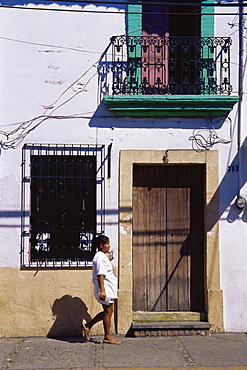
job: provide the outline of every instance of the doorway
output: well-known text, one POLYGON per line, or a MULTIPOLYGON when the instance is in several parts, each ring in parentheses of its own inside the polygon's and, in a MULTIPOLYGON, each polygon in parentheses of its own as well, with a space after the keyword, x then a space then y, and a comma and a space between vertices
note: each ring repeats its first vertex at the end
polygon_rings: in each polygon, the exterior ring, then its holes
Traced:
MULTIPOLYGON (((134 318, 133 311, 133 280, 133 241, 134 232, 133 228, 135 223, 133 219, 133 180, 135 168, 139 166, 148 166, 161 168, 166 167, 176 167, 185 166, 198 168, 199 173, 202 171, 202 179, 205 184, 203 191, 205 197, 203 207, 205 213, 203 221, 204 227, 203 233, 205 238, 204 243, 204 262, 203 266, 204 282, 204 294, 203 299, 205 302, 204 308, 207 319, 210 323, 212 332, 219 332, 224 330, 223 317, 223 291, 220 284, 220 262, 219 239, 219 222, 218 218, 219 206, 219 185, 218 166, 219 160, 217 151, 213 150, 202 152, 197 152, 193 150, 122 150, 120 153, 120 166, 119 177, 120 181, 119 194, 119 273, 118 271, 119 281, 118 300, 117 309, 118 314, 117 318, 118 334, 126 334, 131 326, 134 318)), ((192 186, 192 195, 195 190, 204 187, 199 185, 199 175, 194 180, 192 186)), ((197 284, 195 267, 192 262, 193 287, 192 292, 196 291, 195 284, 197 284)), ((201 299, 200 307, 204 306, 201 299)), ((163 281, 163 288, 166 282, 163 281)), ((199 308, 194 305, 191 307, 199 308)), ((192 222, 196 222, 195 218, 192 222)), ((196 261, 196 255, 194 257, 196 261)))
POLYGON ((204 221, 205 187, 205 165, 133 165, 133 191, 132 195, 133 213, 133 243, 132 247, 133 277, 133 311, 151 311, 155 312, 170 311, 188 311, 205 312, 204 283, 205 270, 204 253, 204 242, 205 238, 204 221))

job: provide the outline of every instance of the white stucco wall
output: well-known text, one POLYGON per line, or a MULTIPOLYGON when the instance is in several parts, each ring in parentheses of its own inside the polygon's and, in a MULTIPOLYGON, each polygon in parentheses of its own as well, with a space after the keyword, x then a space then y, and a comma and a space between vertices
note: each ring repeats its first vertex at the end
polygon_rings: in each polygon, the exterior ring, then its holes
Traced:
MULTIPOLYGON (((237 137, 239 128, 238 121, 237 106, 231 114, 233 139, 231 144, 220 146, 220 177, 221 181, 220 196, 220 238, 221 260, 221 281, 224 297, 224 319, 226 331, 246 331, 246 326, 247 314, 245 309, 247 298, 247 292, 245 288, 247 281, 247 274, 245 263, 247 256, 246 240, 247 234, 247 209, 241 212, 236 208, 234 204, 238 191, 238 183, 240 182, 240 194, 246 198, 247 196, 247 144, 246 140, 247 128, 244 122, 247 112, 246 93, 247 89, 246 68, 246 28, 244 32, 243 46, 244 50, 243 55, 244 62, 243 89, 242 118, 240 127, 241 133, 241 145, 242 149, 241 153, 240 181, 239 178, 239 173, 235 172, 227 173, 227 167, 230 165, 238 165, 237 144, 237 137)), ((239 36, 239 25, 238 8, 233 8, 227 13, 233 13, 227 16, 217 16, 216 32, 219 36, 228 35, 233 39, 233 45, 231 53, 231 79, 234 83, 234 91, 238 93, 238 78, 239 52, 238 48, 239 36)), ((228 12, 227 8, 217 8, 216 13, 228 12)), ((225 126, 225 133, 230 128, 227 123, 225 126)))
MULTIPOLYGON (((117 257, 118 227, 118 195, 119 151, 123 149, 191 149, 192 145, 189 139, 194 129, 211 128, 213 123, 220 138, 232 140, 230 144, 216 144, 213 149, 219 150, 220 166, 220 240, 221 262, 221 281, 224 297, 225 331, 247 331, 246 293, 247 279, 246 261, 247 257, 246 236, 247 210, 240 213, 235 210, 234 202, 237 192, 238 173, 227 173, 228 166, 235 163, 234 159, 237 153, 237 136, 238 124, 236 106, 230 115, 231 121, 227 118, 224 124, 220 124, 220 119, 215 119, 210 122, 206 119, 172 118, 159 119, 153 118, 115 118, 100 101, 98 85, 97 62, 107 47, 111 36, 125 34, 125 4, 109 8, 90 5, 84 7, 80 5, 62 6, 54 3, 49 6, 30 4, 26 7, 38 7, 47 9, 28 10, 11 8, 0 8, 0 46, 2 53, 0 60, 0 82, 1 86, 0 107, 0 130, 9 132, 24 123, 24 131, 20 130, 8 139, 18 139, 17 134, 27 134, 15 149, 1 150, 0 159, 0 205, 2 214, 1 223, 0 267, 19 267, 20 229, 20 215, 21 149, 24 143, 105 144, 106 146, 112 143, 112 176, 106 183, 106 224, 105 233, 110 235, 115 256, 117 257), (81 12, 81 10, 97 11, 101 10, 105 13, 81 12), (67 11, 50 11, 55 8, 67 11), (33 128, 28 134, 26 127, 33 128)), ((238 88, 238 21, 232 22, 235 16, 225 16, 219 15, 216 19, 216 35, 223 36, 232 35, 233 45, 231 54, 232 80, 235 95, 238 88)), ((242 154, 242 195, 247 198, 247 187, 246 182, 247 144, 245 140, 245 149, 242 154)), ((243 118, 247 116, 246 98, 244 94, 242 121, 242 142, 246 139, 247 129, 243 118)), ((1 135, 2 141, 8 143, 5 136, 1 135)), ((244 93, 247 89, 245 77, 244 93)))

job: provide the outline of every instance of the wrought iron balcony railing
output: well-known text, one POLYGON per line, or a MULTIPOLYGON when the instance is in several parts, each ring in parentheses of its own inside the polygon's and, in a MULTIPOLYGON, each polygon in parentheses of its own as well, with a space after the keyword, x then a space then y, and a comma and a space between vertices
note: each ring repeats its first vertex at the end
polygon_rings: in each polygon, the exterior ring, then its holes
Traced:
POLYGON ((230 83, 230 54, 231 38, 227 37, 166 37, 144 36, 140 37, 114 36, 111 39, 113 61, 111 62, 112 76, 112 94, 136 94, 153 95, 176 94, 180 95, 191 94, 223 94, 230 95, 232 91, 232 86, 230 83))

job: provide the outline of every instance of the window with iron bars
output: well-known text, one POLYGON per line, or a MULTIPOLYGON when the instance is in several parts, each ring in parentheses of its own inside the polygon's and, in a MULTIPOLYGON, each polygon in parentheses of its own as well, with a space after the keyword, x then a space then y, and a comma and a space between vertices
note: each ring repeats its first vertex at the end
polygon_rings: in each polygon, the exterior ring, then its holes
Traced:
POLYGON ((77 267, 90 265, 95 253, 92 241, 95 235, 102 233, 104 228, 104 173, 105 153, 104 146, 97 146, 81 145, 77 146, 55 145, 43 145, 27 144, 23 146, 22 165, 22 222, 21 267, 77 267))

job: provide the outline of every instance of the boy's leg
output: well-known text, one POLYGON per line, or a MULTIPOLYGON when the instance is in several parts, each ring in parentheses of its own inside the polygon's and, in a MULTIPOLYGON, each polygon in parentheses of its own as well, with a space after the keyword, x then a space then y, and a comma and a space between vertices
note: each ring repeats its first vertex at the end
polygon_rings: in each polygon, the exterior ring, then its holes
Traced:
POLYGON ((103 311, 99 313, 94 317, 94 318, 84 325, 83 326, 84 335, 86 340, 88 341, 90 340, 89 336, 89 332, 92 326, 96 324, 98 322, 103 320, 104 318, 104 311, 103 311))
POLYGON ((104 342, 106 343, 115 344, 121 344, 121 342, 117 340, 112 337, 110 332, 111 324, 111 319, 113 312, 113 304, 109 304, 111 305, 102 305, 104 309, 104 315, 103 322, 105 334, 104 342))

